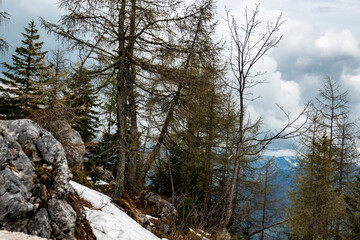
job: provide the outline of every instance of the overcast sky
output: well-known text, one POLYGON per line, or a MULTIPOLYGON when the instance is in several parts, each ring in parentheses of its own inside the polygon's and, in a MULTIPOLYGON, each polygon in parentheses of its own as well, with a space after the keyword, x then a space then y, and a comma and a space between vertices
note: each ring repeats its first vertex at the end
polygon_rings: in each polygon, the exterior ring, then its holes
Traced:
MULTIPOLYGON (((274 20, 281 12, 285 21, 281 29, 282 39, 277 48, 272 50, 257 66, 259 70, 267 72, 263 77, 270 83, 257 87, 255 94, 263 97, 250 104, 249 108, 254 118, 259 115, 263 116, 266 128, 275 128, 280 126, 284 119, 282 113, 277 109, 275 104, 282 106, 294 115, 301 110, 304 103, 312 99, 321 85, 321 81, 328 75, 340 82, 345 90, 349 90, 351 103, 354 114, 358 118, 360 111, 360 50, 359 46, 360 36, 360 0, 267 0, 260 2, 260 17, 263 21, 274 20)), ((1 11, 5 11, 11 14, 11 20, 5 28, 1 25, 1 34, 10 43, 11 47, 8 56, 0 56, 0 62, 8 59, 16 47, 20 45, 21 33, 30 20, 40 16, 50 21, 56 22, 61 13, 57 8, 57 0, 2 0, 1 11)), ((245 7, 252 9, 258 1, 252 0, 243 1, 239 0, 217 0, 217 10, 220 23, 218 30, 218 36, 226 40, 227 36, 226 26, 220 16, 225 16, 225 5, 230 11, 241 22, 245 7)), ((56 49, 56 43, 48 38, 42 30, 40 33, 46 49, 56 49)))

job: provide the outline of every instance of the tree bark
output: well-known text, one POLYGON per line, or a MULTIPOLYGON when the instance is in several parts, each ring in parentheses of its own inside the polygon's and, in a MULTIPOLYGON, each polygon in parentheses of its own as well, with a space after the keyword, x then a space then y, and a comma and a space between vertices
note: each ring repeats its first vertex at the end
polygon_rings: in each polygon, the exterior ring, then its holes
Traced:
POLYGON ((125 28, 124 30, 126 0, 122 0, 120 9, 118 25, 119 29, 118 36, 118 42, 119 46, 118 51, 118 57, 116 66, 117 72, 116 80, 117 82, 117 126, 118 144, 117 148, 118 156, 118 162, 116 174, 115 185, 114 193, 113 198, 121 198, 124 188, 125 171, 126 155, 126 143, 125 139, 126 133, 126 99, 125 66, 125 28))
POLYGON ((265 223, 266 213, 267 194, 268 188, 268 171, 269 165, 266 166, 265 178, 264 195, 263 203, 262 214, 262 223, 261 227, 262 227, 261 235, 260 239, 263 240, 264 238, 265 223))
MULTIPOLYGON (((127 171, 127 184, 126 188, 129 193, 135 193, 135 188, 137 167, 137 163, 139 148, 138 134, 137 119, 137 110, 135 92, 134 86, 136 79, 136 72, 135 65, 132 61, 127 63, 127 67, 128 77, 127 86, 129 106, 130 121, 129 144, 130 142, 129 151, 129 155, 128 157, 129 163, 127 171)), ((130 57, 127 59, 131 59, 134 53, 135 37, 135 29, 136 11, 137 7, 136 4, 136 0, 131 0, 131 5, 130 28, 130 33, 128 49, 127 53, 130 57)))

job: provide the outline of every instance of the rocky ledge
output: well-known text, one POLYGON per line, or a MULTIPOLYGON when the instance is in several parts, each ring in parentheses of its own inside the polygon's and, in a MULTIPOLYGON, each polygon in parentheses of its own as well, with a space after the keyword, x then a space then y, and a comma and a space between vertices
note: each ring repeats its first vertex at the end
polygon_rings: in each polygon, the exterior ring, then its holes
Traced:
POLYGON ((69 183, 71 175, 68 166, 65 152, 61 144, 47 131, 41 128, 35 123, 29 120, 21 119, 23 120, 0 121, 0 229, 4 230, 21 232, 39 236, 48 239, 74 239, 75 225, 77 215, 73 208, 66 200, 73 191, 69 183))

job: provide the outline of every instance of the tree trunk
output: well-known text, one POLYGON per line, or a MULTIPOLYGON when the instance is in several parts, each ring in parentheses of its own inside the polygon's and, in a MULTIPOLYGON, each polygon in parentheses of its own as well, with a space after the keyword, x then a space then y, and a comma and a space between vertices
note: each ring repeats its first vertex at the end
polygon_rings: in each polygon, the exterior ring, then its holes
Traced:
POLYGON ((154 162, 160 151, 160 148, 163 143, 168 132, 168 128, 173 117, 174 110, 180 96, 180 93, 182 88, 182 84, 180 83, 179 85, 175 96, 168 111, 166 118, 162 126, 160 134, 158 139, 154 148, 150 154, 149 158, 145 161, 139 173, 137 185, 137 188, 142 188, 142 187, 145 182, 145 178, 147 173, 151 168, 151 167, 154 162))
POLYGON ((239 101, 240 101, 239 127, 238 132, 238 140, 236 146, 236 152, 235 157, 234 168, 230 184, 229 191, 227 195, 225 207, 225 211, 219 225, 220 230, 226 231, 226 228, 230 221, 233 210, 233 204, 235 197, 236 199, 235 193, 235 189, 240 169, 240 163, 242 158, 244 157, 243 154, 244 129, 244 115, 245 111, 244 104, 244 83, 245 79, 242 79, 238 82, 242 84, 240 84, 239 93, 240 97, 239 101))
MULTIPOLYGON (((128 62, 128 79, 127 84, 129 107, 130 121, 129 144, 130 142, 129 151, 129 155, 128 157, 129 163, 127 171, 127 184, 126 188, 129 193, 135 193, 135 185, 136 179, 137 163, 139 148, 138 134, 137 121, 137 110, 135 92, 134 86, 136 75, 136 71, 134 62, 128 62)), ((129 58, 132 58, 134 51, 135 38, 135 34, 136 4, 136 0, 131 0, 131 5, 130 28, 130 37, 128 49, 129 58)))
POLYGON ((125 66, 125 31, 124 27, 125 15, 125 6, 126 0, 122 0, 121 3, 121 8, 120 10, 118 27, 119 27, 118 39, 119 47, 118 51, 117 74, 116 78, 117 84, 117 124, 118 144, 117 148, 118 156, 118 162, 116 174, 115 185, 114 193, 113 198, 121 198, 123 192, 124 186, 126 155, 126 143, 125 139, 126 129, 126 99, 125 66))
POLYGON ((263 240, 264 238, 264 230, 265 226, 266 210, 267 197, 268 185, 268 171, 269 165, 266 166, 265 178, 264 195, 263 203, 262 214, 262 220, 261 229, 262 227, 261 235, 260 239, 263 240))

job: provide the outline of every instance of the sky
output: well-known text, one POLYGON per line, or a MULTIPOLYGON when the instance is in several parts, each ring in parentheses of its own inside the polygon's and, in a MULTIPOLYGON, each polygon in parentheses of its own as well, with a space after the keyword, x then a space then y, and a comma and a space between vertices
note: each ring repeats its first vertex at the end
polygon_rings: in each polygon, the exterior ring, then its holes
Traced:
MULTIPOLYGON (((264 129, 278 129, 284 122, 285 118, 283 113, 277 108, 276 104, 282 107, 294 117, 301 111, 305 103, 313 99, 326 76, 330 77, 341 84, 344 90, 349 90, 350 101, 355 119, 360 111, 360 29, 358 24, 360 20, 360 0, 273 0, 259 1, 251 0, 217 0, 217 11, 219 22, 217 30, 217 38, 224 40, 228 39, 227 27, 223 19, 226 7, 241 25, 245 7, 249 10, 253 9, 256 3, 260 3, 260 10, 259 17, 263 22, 274 21, 281 13, 284 21, 279 33, 283 36, 280 43, 256 65, 256 70, 267 73, 261 77, 268 82, 253 89, 255 95, 262 97, 249 104, 249 111, 253 120, 260 115, 264 118, 264 129)), ((1 34, 11 45, 9 53, 5 56, 0 56, 0 62, 8 60, 14 50, 20 43, 22 31, 31 19, 36 20, 40 16, 49 21, 56 22, 61 15, 61 11, 57 8, 57 0, 2 0, 0 11, 5 11, 11 14, 11 19, 7 26, 1 26, 1 34)), ((55 49, 57 44, 41 29, 40 33, 46 49, 55 49)), ((283 151, 291 147, 291 141, 277 144, 283 151)))

